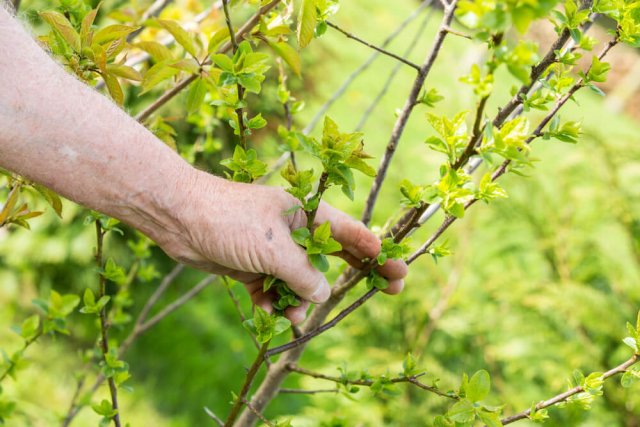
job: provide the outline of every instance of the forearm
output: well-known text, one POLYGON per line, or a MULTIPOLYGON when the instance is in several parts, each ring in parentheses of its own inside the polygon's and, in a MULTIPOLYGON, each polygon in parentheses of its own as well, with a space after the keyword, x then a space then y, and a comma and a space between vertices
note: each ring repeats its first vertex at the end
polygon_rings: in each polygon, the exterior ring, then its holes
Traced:
POLYGON ((36 181, 79 203, 125 221, 156 239, 157 229, 165 229, 169 233, 182 233, 166 214, 178 208, 184 195, 177 192, 177 185, 189 189, 184 180, 193 179, 194 171, 177 154, 110 101, 68 74, 43 51, 8 13, 0 8, 0 166, 36 181))

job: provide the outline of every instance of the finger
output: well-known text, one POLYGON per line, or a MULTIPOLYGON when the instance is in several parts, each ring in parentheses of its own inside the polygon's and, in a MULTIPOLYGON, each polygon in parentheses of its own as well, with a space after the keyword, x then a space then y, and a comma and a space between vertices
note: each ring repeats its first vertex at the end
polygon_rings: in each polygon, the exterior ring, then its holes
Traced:
POLYGON ((402 260, 397 260, 389 259, 382 265, 377 267, 376 269, 382 276, 391 281, 404 278, 408 273, 408 267, 406 263, 402 260))
POLYGON ((358 258, 349 252, 347 251, 341 251, 331 254, 331 255, 340 257, 341 258, 345 261, 351 266, 357 269, 361 269, 364 268, 364 263, 358 258))
POLYGON ((395 279, 397 280, 393 280, 389 281, 389 283, 388 287, 383 290, 382 291, 387 294, 391 295, 395 295, 400 293, 403 290, 404 286, 404 280, 400 279, 395 279))
POLYGON ((315 303, 320 303, 324 302, 329 298, 331 290, 329 285, 323 274, 312 266, 309 261, 306 252, 292 240, 289 238, 280 245, 277 259, 273 264, 273 270, 271 274, 284 281, 288 284, 289 288, 302 298, 315 303))
POLYGON ((321 201, 315 220, 315 224, 321 224, 327 221, 331 222, 331 228, 334 239, 341 243, 344 249, 352 254, 359 259, 376 257, 380 251, 381 241, 362 223, 355 220, 345 213, 321 201))
POLYGON ((306 318, 307 311, 310 305, 308 301, 303 300, 299 306, 295 307, 288 307, 285 311, 285 317, 289 319, 293 325, 297 325, 303 322, 306 318))
POLYGON ((245 285, 254 305, 259 307, 271 314, 273 311, 273 303, 276 297, 276 295, 271 291, 266 292, 268 293, 263 292, 263 286, 264 278, 260 278, 258 279, 246 284, 245 285))

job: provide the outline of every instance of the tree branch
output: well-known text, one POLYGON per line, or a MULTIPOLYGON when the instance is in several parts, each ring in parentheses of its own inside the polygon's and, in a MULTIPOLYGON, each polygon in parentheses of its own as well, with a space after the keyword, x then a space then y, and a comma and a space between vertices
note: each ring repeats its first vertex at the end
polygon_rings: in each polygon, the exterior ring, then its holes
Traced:
MULTIPOLYGON (((351 380, 347 378, 341 377, 330 376, 305 369, 293 364, 288 364, 287 368, 290 372, 294 372, 315 378, 330 381, 339 384, 346 384, 370 387, 377 381, 369 379, 359 379, 351 380)), ((443 397, 446 397, 455 400, 460 400, 457 396, 444 392, 435 387, 424 384, 417 379, 426 374, 424 373, 420 373, 412 376, 401 376, 387 379, 392 383, 409 383, 415 385, 420 388, 443 397)))
MULTIPOLYGON (((312 132, 317 124, 324 116, 329 109, 346 91, 353 81, 372 65, 375 60, 381 53, 377 51, 371 54, 368 59, 364 62, 350 75, 345 80, 335 93, 321 107, 308 124, 303 131, 304 135, 312 132)), ((412 21, 418 17, 422 10, 429 6, 433 0, 426 0, 421 3, 419 7, 408 16, 388 37, 384 39, 380 46, 384 48, 390 44, 412 21)))
POLYGON ((246 401, 245 399, 249 391, 255 377, 264 360, 264 356, 268 348, 270 340, 262 345, 251 367, 248 372, 241 390, 233 405, 224 425, 227 427, 231 427, 234 425, 235 421, 240 413, 242 406, 246 401))
POLYGON ((348 38, 352 39, 366 46, 398 61, 415 69, 416 71, 421 72, 421 67, 414 63, 400 56, 386 50, 380 47, 374 45, 358 37, 353 34, 348 32, 337 25, 327 20, 326 23, 329 27, 333 28, 338 31, 344 35, 348 38))
MULTIPOLYGON (((557 395, 549 399, 536 404, 535 409, 537 411, 557 404, 565 401, 572 396, 584 391, 583 387, 577 386, 563 393, 557 395)), ((606 372, 602 375, 602 379, 605 380, 611 377, 625 372, 628 368, 637 363, 640 357, 640 354, 636 354, 623 363, 612 369, 606 372)), ((511 416, 503 418, 501 421, 502 425, 507 425, 526 418, 530 415, 532 409, 528 409, 511 416)))
MULTIPOLYGON (((379 103, 388 91, 392 83, 403 65, 397 63, 387 78, 382 88, 370 104, 362 115, 354 131, 360 131, 363 127, 379 103)), ((417 44, 428 25, 433 14, 434 9, 432 7, 425 16, 414 36, 404 53, 404 57, 409 57, 417 45, 417 44)))
POLYGON ((454 16, 457 0, 452 0, 451 4, 446 7, 440 28, 437 34, 432 48, 421 67, 417 77, 414 81, 412 88, 403 108, 395 123, 392 133, 383 156, 366 202, 365 209, 362 216, 362 221, 365 225, 369 224, 376 201, 387 171, 409 118, 416 104, 425 81, 442 47, 444 40, 448 33, 446 29, 452 21, 454 16))
MULTIPOLYGON (((103 359, 106 363, 106 358, 109 353, 108 330, 110 326, 107 317, 106 305, 102 307, 99 314, 101 339, 100 344, 103 355, 103 359)), ((118 402, 118 395, 117 386, 113 377, 108 377, 108 383, 112 406, 115 414, 112 418, 113 422, 116 427, 121 427, 120 416, 118 402)), ((96 220, 95 224, 97 244, 95 258, 98 269, 100 272, 104 269, 103 260, 103 240, 105 233, 102 228, 100 220, 96 220)), ((102 297, 106 296, 106 280, 103 274, 99 273, 99 292, 97 300, 99 301, 102 297)))

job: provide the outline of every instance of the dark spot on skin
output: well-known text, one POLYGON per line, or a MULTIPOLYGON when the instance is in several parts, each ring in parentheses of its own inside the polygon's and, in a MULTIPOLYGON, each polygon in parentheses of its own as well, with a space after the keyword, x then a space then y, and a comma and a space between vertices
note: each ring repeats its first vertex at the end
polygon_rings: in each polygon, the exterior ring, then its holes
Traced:
POLYGON ((269 228, 265 235, 268 241, 272 241, 273 237, 273 232, 272 228, 269 228))

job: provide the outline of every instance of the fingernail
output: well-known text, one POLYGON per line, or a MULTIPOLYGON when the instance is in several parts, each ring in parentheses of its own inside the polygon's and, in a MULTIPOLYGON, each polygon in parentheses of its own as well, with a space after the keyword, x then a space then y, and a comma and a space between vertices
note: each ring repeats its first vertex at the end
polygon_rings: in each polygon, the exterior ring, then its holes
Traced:
POLYGON ((330 287, 326 279, 324 276, 317 286, 315 293, 310 297, 310 301, 314 303, 322 303, 326 301, 330 296, 330 291, 331 293, 330 287))

